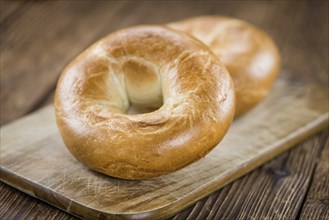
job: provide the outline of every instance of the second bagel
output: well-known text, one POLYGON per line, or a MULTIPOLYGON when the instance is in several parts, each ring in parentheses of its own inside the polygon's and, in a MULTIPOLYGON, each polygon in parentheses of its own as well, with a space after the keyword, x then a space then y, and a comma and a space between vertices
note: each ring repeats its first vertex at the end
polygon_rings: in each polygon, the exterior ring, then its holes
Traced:
POLYGON ((236 95, 236 116, 242 115, 260 103, 268 94, 280 70, 281 62, 279 51, 270 36, 260 29, 248 23, 238 19, 220 16, 201 16, 167 24, 170 27, 191 34, 206 44, 214 52, 227 68, 233 79, 236 95))

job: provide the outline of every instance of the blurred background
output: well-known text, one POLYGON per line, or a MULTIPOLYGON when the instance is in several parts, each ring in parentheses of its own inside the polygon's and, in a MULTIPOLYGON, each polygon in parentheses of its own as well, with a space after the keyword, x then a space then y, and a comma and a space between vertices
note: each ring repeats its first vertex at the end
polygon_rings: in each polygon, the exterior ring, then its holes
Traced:
POLYGON ((247 21, 263 29, 271 35, 280 48, 283 59, 283 68, 300 75, 309 75, 320 79, 324 82, 328 82, 328 1, 1 1, 1 126, 6 123, 35 110, 44 105, 51 102, 57 79, 61 71, 69 61, 98 39, 115 30, 133 25, 144 24, 161 24, 199 15, 223 15, 236 17, 247 21))

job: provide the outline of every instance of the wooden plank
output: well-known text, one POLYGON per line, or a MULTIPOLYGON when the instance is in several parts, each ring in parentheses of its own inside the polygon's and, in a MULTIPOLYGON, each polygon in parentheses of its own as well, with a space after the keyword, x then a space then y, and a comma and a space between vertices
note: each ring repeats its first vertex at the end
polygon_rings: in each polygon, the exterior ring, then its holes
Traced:
POLYGON ((328 130, 322 137, 321 139, 318 139, 316 145, 324 145, 324 148, 322 152, 321 157, 314 162, 318 162, 313 179, 312 180, 311 186, 304 203, 300 218, 301 219, 316 219, 320 220, 321 219, 326 220, 324 219, 329 219, 329 145, 328 130))
MULTIPOLYGON (((230 208, 231 214, 233 219, 237 219, 240 210, 244 203, 235 203, 234 196, 237 192, 249 190, 250 185, 245 185, 245 181, 239 179, 233 183, 228 185, 223 189, 219 190, 210 196, 198 202, 194 205, 188 208, 174 218, 172 219, 212 219, 218 213, 223 213, 228 208, 221 204, 227 200, 235 204, 230 208), (238 191, 232 189, 232 185, 238 185, 238 188, 246 188, 238 191), (233 212, 237 215, 232 215, 233 212)), ((264 166, 241 178, 246 179, 254 178, 254 176, 262 176, 269 169, 275 169, 272 167, 277 167, 278 163, 273 161, 283 161, 290 164, 289 159, 297 159, 293 156, 296 151, 301 151, 300 148, 309 152, 313 149, 325 145, 328 149, 328 131, 324 131, 305 144, 303 144, 292 150, 288 153, 281 155, 276 159, 265 165, 266 169, 264 173, 264 166), (282 160, 283 157, 288 159, 288 160, 282 160), (260 173, 259 170, 263 170, 260 173)), ((0 189, 4 188, 9 191, 4 194, 0 194, 0 205, 3 214, 6 214, 7 209, 21 210, 19 213, 23 211, 24 207, 23 206, 30 203, 34 199, 3 184, 0 184, 0 189), (15 201, 20 197, 24 197, 18 203, 19 207, 7 207, 11 200, 16 205, 15 201), (14 196, 7 194, 15 192, 14 196)), ((325 211, 329 209, 324 202, 327 197, 328 199, 328 194, 318 192, 317 195, 324 198, 312 198, 311 205, 307 200, 303 212, 302 219, 321 219, 318 215, 314 215, 313 213, 320 210, 325 211), (311 214, 305 216, 305 213, 311 213, 311 214), (323 206, 322 209, 317 205, 323 206), (308 210, 304 211, 306 207, 308 210)), ((48 213, 45 215, 47 219, 75 219, 75 218, 46 205, 41 201, 37 201, 37 205, 33 205, 33 209, 25 210, 30 212, 27 216, 33 216, 36 207, 38 209, 37 213, 48 213), (49 208, 52 210, 54 218, 50 218, 49 208)), ((287 180, 291 176, 305 175, 304 170, 300 166, 283 178, 287 180), (299 170, 302 171, 300 175, 299 170)), ((321 164, 326 164, 321 160, 328 158, 328 155, 324 156, 324 151, 321 158, 312 157, 304 158, 307 164, 309 164, 311 159, 315 163, 318 159, 321 164)), ((320 181, 316 178, 311 182, 316 183, 322 183, 322 190, 328 190, 324 184, 329 181, 320 181)), ((0 215, 0 219, 12 219, 22 217, 20 216, 0 215)), ((328 177, 327 172, 328 168, 322 167, 320 177, 324 176, 328 177)), ((258 201, 259 195, 253 194, 254 198, 250 201, 258 201)), ((278 191, 277 185, 273 185, 272 188, 278 191)), ((285 191, 282 187, 287 187, 281 184, 280 190, 285 191)), ((275 200, 278 201, 287 201, 283 198, 275 200)), ((328 219, 324 213, 322 220, 323 219, 328 219)), ((289 179, 298 183, 295 178, 289 179)), ((270 209, 275 209, 276 206, 272 205, 270 209)), ((269 213, 273 213, 275 210, 269 210, 269 213)), ((13 211, 7 214, 15 214, 13 211)), ((275 173, 282 173, 282 171, 278 171, 275 173)), ((293 191, 298 194, 298 191, 293 191)), ((288 206, 290 204, 284 203, 288 206)), ((264 208, 258 208, 261 210, 264 208)), ((277 216, 280 216, 280 212, 277 216)), ((266 216, 271 218, 271 216, 266 216)))
MULTIPOLYGON (((319 158, 320 154, 324 147, 328 149, 328 130, 326 130, 295 148, 283 154, 249 174, 248 174, 225 187, 225 188, 217 191, 210 196, 200 201, 196 204, 173 218, 174 220, 181 219, 187 219, 200 220, 205 219, 209 220, 214 219, 297 219, 300 213, 299 211, 310 184, 314 168, 319 160, 322 161, 324 156, 322 152, 322 159, 319 158), (327 146, 324 145, 327 140, 327 146), (257 182, 253 181, 257 178, 257 182)), ((323 219, 327 219, 326 213, 328 206, 325 201, 328 197, 328 180, 323 181, 314 178, 311 182, 316 182, 321 186, 315 195, 319 196, 310 204, 306 203, 309 215, 307 215, 305 219, 323 219)), ((320 177, 328 176, 328 167, 323 166, 320 170, 325 173, 319 172, 320 177)))
MULTIPOLYGON (((260 169, 260 173, 254 173, 254 177, 251 176, 245 180, 245 185, 250 191, 236 189, 236 192, 241 192, 247 194, 243 196, 238 193, 230 199, 228 195, 221 206, 222 212, 218 212, 215 218, 230 219, 236 218, 241 219, 251 218, 258 219, 295 219, 303 202, 304 195, 306 194, 313 170, 315 166, 317 157, 323 146, 318 145, 314 145, 314 141, 318 141, 315 139, 311 139, 298 148, 284 154, 277 160, 271 162, 260 169), (229 212, 228 210, 235 206, 239 206, 237 203, 242 203, 240 206, 241 208, 238 213, 229 212), (255 184, 252 180, 258 177, 258 180, 255 184), (259 196, 261 199, 256 201, 253 199, 259 196), (307 147, 309 146, 316 146, 313 148, 307 147), (243 200, 238 199, 243 197, 243 200), (270 185, 273 187, 266 187, 270 185)), ((232 190, 234 191, 234 185, 233 183, 232 190)))
MULTIPOLYGON (((54 118, 53 107, 49 106, 43 110, 7 126, 2 129, 1 168, 1 177, 3 181, 32 195, 47 201, 75 215, 91 218, 117 216, 128 218, 143 218, 147 217, 162 218, 170 216, 251 170, 280 153, 288 149, 296 143, 327 125, 329 114, 324 102, 328 96, 328 91, 312 83, 301 81, 288 72, 283 72, 268 99, 248 114, 235 120, 233 125, 222 143, 203 159, 175 173, 144 181, 124 181, 98 174, 89 170, 77 161, 67 152, 58 133, 54 118)), ((247 198, 255 196, 256 190, 263 189, 263 199, 277 199, 274 194, 266 194, 269 189, 265 186, 276 180, 271 180, 270 175, 263 174, 259 179, 263 181, 252 182, 257 177, 257 173, 242 185, 252 186, 251 194, 247 198)), ((305 170, 306 175, 312 170, 312 163, 308 164, 302 163, 304 156, 309 161, 308 156, 312 157, 316 152, 316 148, 307 154, 302 150, 295 158, 302 158, 302 161, 291 161, 305 170)), ((262 214, 257 205, 263 202, 261 198, 256 204, 250 203, 244 209, 254 208, 257 216, 262 214)), ((291 181, 287 181, 282 184, 289 189, 291 181)), ((308 182, 301 175, 298 182, 308 182)), ((281 174, 279 170, 277 175, 286 176, 286 170, 281 174)), ((277 161, 279 168, 284 161, 277 161)), ((223 218, 230 217, 225 212, 223 218)), ((239 201, 239 197, 234 197, 235 201, 239 201)), ((300 205, 301 201, 297 200, 296 204, 300 205)), ((292 199, 297 195, 292 196, 287 198, 292 199)))

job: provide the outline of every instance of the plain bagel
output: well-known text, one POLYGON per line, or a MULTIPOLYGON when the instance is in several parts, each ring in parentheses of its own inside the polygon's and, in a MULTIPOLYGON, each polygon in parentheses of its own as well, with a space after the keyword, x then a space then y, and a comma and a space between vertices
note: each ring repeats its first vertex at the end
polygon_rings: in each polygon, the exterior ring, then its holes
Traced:
POLYGON ((268 94, 280 70, 280 54, 273 40, 264 32, 258 28, 250 24, 240 20, 232 18, 219 16, 202 16, 188 19, 168 24, 169 27, 186 32, 194 36, 206 44, 219 58, 227 68, 233 80, 236 94, 236 116, 240 115, 250 110, 264 99, 268 94))
POLYGON ((55 106, 57 122, 61 135, 69 151, 80 161, 92 169, 110 176, 126 179, 145 179, 173 172, 203 157, 221 141, 234 117, 235 100, 233 84, 226 69, 206 46, 188 35, 160 26, 137 26, 115 32, 98 41, 72 61, 63 71, 57 85, 55 97, 55 106), (143 114, 130 115, 125 113, 130 104, 158 107, 155 111, 143 114))

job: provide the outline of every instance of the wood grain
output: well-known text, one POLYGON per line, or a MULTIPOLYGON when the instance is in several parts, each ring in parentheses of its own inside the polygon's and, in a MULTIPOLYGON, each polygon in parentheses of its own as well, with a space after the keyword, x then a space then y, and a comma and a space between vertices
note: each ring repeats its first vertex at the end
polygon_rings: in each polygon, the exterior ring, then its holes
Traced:
MULTIPOLYGON (((303 200, 311 180, 312 176, 311 174, 319 159, 322 151, 328 138, 328 129, 316 137, 309 139, 298 147, 288 151, 249 174, 235 181, 231 184, 219 190, 202 200, 198 201, 196 205, 185 210, 185 211, 174 217, 174 219, 191 219, 200 220, 205 219, 209 220, 214 219, 297 219, 300 214, 299 211, 303 204, 303 200), (253 179, 257 179, 256 185, 253 179)), ((319 219, 314 214, 304 219, 319 219)), ((324 205, 321 210, 326 210, 324 205)), ((319 206, 314 206, 315 210, 319 206)))
POLYGON ((56 209, 39 200, 36 202, 31 203, 31 197, 23 193, 16 190, 15 189, 4 184, 0 184, 0 189, 3 193, 0 194, 0 204, 1 210, 0 215, 0 219, 38 219, 42 215, 42 219, 46 219, 50 220, 54 219, 78 219, 58 209, 56 209))
MULTIPOLYGON (((328 129, 299 146, 281 155, 267 164, 237 180, 207 197, 199 201, 194 205, 186 209, 171 219, 176 220, 182 219, 199 220, 205 219, 209 220, 214 219, 217 213, 226 213, 229 207, 231 219, 239 219, 238 216, 247 215, 254 210, 241 210, 240 206, 249 206, 245 203, 252 203, 260 198, 257 193, 249 193, 248 191, 253 182, 253 178, 257 178, 263 175, 269 175, 269 169, 275 169, 275 172, 271 172, 272 179, 277 180, 291 181, 293 185, 297 178, 290 178, 290 176, 298 177, 299 175, 308 176, 300 166, 294 168, 294 172, 286 172, 286 164, 291 164, 292 160, 298 160, 298 156, 295 156, 295 152, 299 152, 304 151, 305 155, 316 147, 320 151, 323 146, 328 149, 328 129), (251 198, 247 200, 243 198, 247 195, 253 194, 251 198), (237 194, 239 194, 239 202, 236 201, 237 194), (277 161, 284 162, 278 165, 277 161), (287 173, 283 178, 282 173, 287 173), (222 205, 225 201, 227 205, 222 205), (245 184, 247 181, 248 185, 245 184)), ((50 206, 39 200, 32 199, 27 195, 12 188, 2 183, 0 187, 5 193, 0 194, 0 204, 1 210, 0 215, 0 219, 34 219, 38 216, 43 216, 42 219, 77 219, 64 212, 50 206)), ((282 184, 278 188, 278 184, 269 184, 273 186, 268 192, 276 196, 278 204, 281 201, 286 201, 286 185, 282 184)), ((278 209, 276 205, 270 205, 268 209, 263 211, 264 218, 275 219, 271 214, 276 213, 276 216, 282 216, 282 210, 278 209)), ((322 209, 318 209, 318 203, 314 202, 311 207, 308 206, 310 212, 317 210, 328 210, 326 203, 320 202, 322 209)), ((322 155, 310 154, 314 157, 303 158, 309 159, 315 163, 326 156, 323 151, 322 155)), ((327 219, 326 215, 318 218, 314 215, 302 215, 300 219, 327 219)), ((268 184, 260 183, 259 186, 269 188, 268 184)), ((290 190, 291 195, 300 192, 290 190)), ((259 210, 263 209, 262 203, 257 203, 260 205, 259 210)), ((320 193, 318 195, 322 198, 329 198, 324 196, 320 193)), ((287 209, 290 203, 284 202, 287 209)), ((260 219, 260 216, 253 215, 256 219, 260 219)), ((292 220, 298 217, 290 215, 292 220)), ((327 170, 322 174, 328 176, 327 170)), ((316 196, 314 200, 319 200, 316 196)), ((269 204, 270 200, 265 204, 269 204)), ((316 180, 317 184, 320 181, 316 180)))
POLYGON ((301 214, 301 219, 329 219, 329 186, 328 188, 329 182, 329 145, 328 132, 320 139, 316 145, 324 145, 324 149, 319 159, 319 163, 316 168, 314 176, 312 180, 312 184, 306 198, 301 214))
MULTIPOLYGON (((290 73, 328 87, 328 1, 302 1, 207 1, 188 3, 181 1, 144 1, 120 3, 120 7, 113 11, 113 7, 118 3, 113 2, 65 1, 42 2, 28 1, 0 1, 1 41, 1 87, 1 117, 0 124, 5 124, 52 101, 50 87, 55 84, 59 72, 69 60, 95 40, 116 28, 142 23, 161 23, 204 14, 216 14, 234 16, 248 21, 264 29, 274 38, 282 52, 284 68, 290 70, 290 73), (14 78, 4 77, 7 73, 14 74, 14 78), (84 39, 84 34, 88 35, 89 41, 84 39), (69 45, 69 49, 57 45, 69 45), (100 25, 99 18, 105 18, 100 25), (37 41, 30 45, 28 44, 36 39, 37 41), (30 47, 37 46, 38 51, 30 47), (22 46, 19 42, 26 42, 22 46), (51 57, 46 60, 42 57, 51 57), (5 63, 10 60, 10 65, 5 63), (99 29, 93 26, 101 26, 99 29), (87 11, 91 16, 86 15, 87 11), (38 42, 43 46, 39 47, 38 42)), ((30 219, 36 216, 46 219, 55 219, 60 216, 64 219, 70 219, 69 215, 61 211, 5 185, 0 182, 0 195, 9 194, 4 203, 0 198, 0 219, 30 219), (6 213, 10 213, 6 218, 2 218, 6 213)), ((208 216, 208 212, 213 216, 225 210, 211 205, 214 200, 219 204, 227 197, 235 195, 235 191, 228 186, 219 191, 227 193, 214 193, 203 203, 197 203, 196 208, 191 207, 178 216, 185 216, 191 219, 200 211, 200 216, 208 216)), ((256 184, 258 180, 264 173, 258 169, 242 178, 248 178, 252 175, 250 181, 256 184), (261 176, 253 175, 255 171, 261 176)), ((312 141, 307 142, 307 149, 315 148, 320 137, 318 134, 312 141)), ((318 205, 328 210, 328 202, 314 202, 312 207, 315 211, 318 205)), ((322 172, 316 181, 309 182, 308 189, 325 179, 322 172)), ((281 192, 288 191, 292 194, 300 192, 290 190, 289 185, 282 185, 281 192)), ((275 190, 276 185, 260 184, 261 187, 267 187, 269 192, 275 190)), ((292 203, 277 200, 290 208, 300 209, 292 203)), ((232 213, 240 213, 240 206, 230 206, 232 213)), ((249 191, 242 180, 239 184, 242 192, 249 191)), ((307 160, 317 160, 320 164, 324 157, 318 158, 307 157, 307 160)), ((300 178, 293 178, 292 185, 299 185, 300 178)), ((261 195, 254 194, 252 199, 256 201, 261 200, 261 195)), ((305 172, 289 173, 286 179, 293 175, 301 175, 305 172)), ((318 169, 308 174, 314 179, 318 169)), ((246 215, 255 211, 251 209, 244 211, 246 215)), ((283 163, 288 163, 292 157, 288 157, 287 161, 279 160, 283 163)), ((328 190, 327 184, 323 184, 323 191, 328 190)), ((271 210, 279 211, 275 206, 271 206, 271 210)), ((266 204, 259 204, 259 210, 266 204)), ((293 152, 304 145, 299 145, 293 152)), ((322 104, 329 106, 328 101, 322 104)), ((311 199, 317 200, 320 195, 311 199)), ((313 216, 302 215, 309 218, 313 216)))

